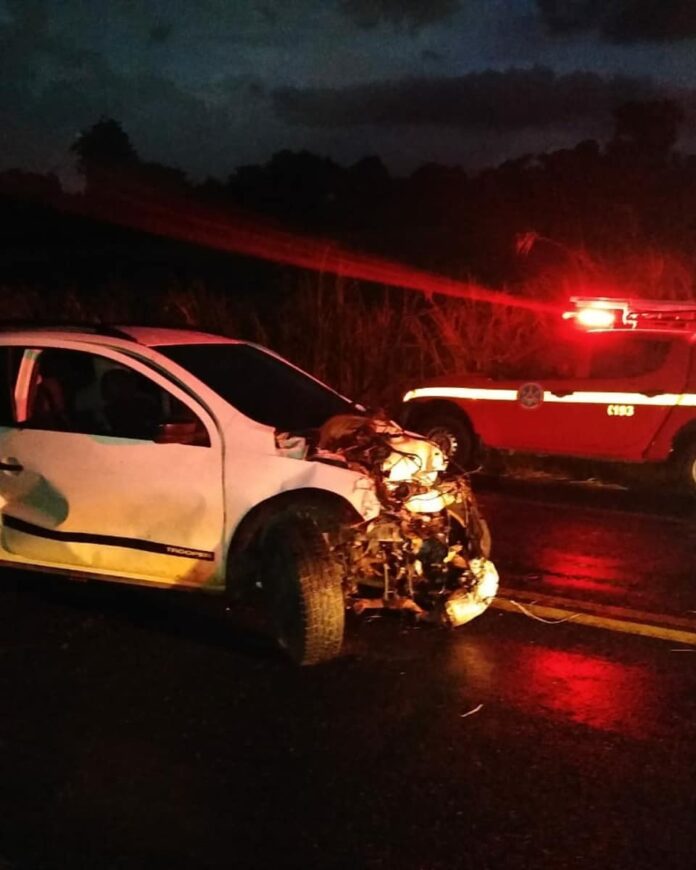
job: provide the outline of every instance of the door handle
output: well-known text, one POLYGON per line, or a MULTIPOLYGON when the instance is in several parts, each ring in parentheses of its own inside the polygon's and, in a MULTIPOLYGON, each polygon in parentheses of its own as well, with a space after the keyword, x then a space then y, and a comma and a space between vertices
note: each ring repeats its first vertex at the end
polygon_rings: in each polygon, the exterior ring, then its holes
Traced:
POLYGON ((13 457, 8 457, 8 458, 0 460, 0 471, 4 471, 9 473, 18 474, 24 470, 24 467, 13 457))

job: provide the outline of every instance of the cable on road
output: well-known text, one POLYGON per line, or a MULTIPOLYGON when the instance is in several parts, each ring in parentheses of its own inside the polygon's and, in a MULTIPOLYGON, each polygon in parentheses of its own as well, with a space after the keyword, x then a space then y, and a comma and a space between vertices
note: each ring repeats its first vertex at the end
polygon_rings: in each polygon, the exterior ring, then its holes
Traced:
POLYGON ((580 615, 576 613, 570 614, 569 616, 557 619, 548 619, 537 615, 532 612, 526 607, 517 601, 510 599, 510 603, 519 609, 523 613, 531 619, 547 624, 551 625, 564 623, 573 620, 580 615))

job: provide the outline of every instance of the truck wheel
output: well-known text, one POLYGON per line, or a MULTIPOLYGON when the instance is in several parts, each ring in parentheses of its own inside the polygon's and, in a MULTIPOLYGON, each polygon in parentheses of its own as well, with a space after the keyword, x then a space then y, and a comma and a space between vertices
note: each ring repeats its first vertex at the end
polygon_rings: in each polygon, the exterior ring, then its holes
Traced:
POLYGON ((345 607, 339 567, 318 527, 309 517, 287 516, 272 523, 263 535, 260 554, 261 580, 275 636, 279 644, 294 662, 301 665, 309 665, 329 660, 339 653, 343 641, 345 607))
POLYGON ((678 483, 681 489, 692 496, 696 496, 696 440, 686 444, 679 453, 677 459, 677 463, 678 483))
POLYGON ((473 433, 467 422, 456 414, 443 411, 436 411, 427 414, 418 420, 417 427, 425 436, 436 443, 449 459, 451 464, 463 470, 472 468, 476 461, 476 445, 473 433))

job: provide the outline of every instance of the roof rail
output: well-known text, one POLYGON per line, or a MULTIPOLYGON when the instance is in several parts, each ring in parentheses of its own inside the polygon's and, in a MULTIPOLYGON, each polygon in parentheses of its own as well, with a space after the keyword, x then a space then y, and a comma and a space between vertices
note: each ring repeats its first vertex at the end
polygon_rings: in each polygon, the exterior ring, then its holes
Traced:
POLYGON ((82 323, 53 321, 19 320, 3 319, 0 323, 0 332, 25 330, 30 331, 56 331, 79 332, 121 339, 136 343, 136 339, 122 329, 108 324, 82 323))

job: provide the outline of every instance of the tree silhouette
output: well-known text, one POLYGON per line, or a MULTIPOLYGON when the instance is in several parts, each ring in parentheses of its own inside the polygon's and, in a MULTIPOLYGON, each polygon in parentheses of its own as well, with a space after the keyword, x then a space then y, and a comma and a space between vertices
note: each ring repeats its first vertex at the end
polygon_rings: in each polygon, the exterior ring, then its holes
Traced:
POLYGON ((675 146, 679 132, 679 127, 684 119, 684 113, 680 105, 671 99, 627 102, 617 107, 614 112, 615 122, 614 138, 610 144, 610 151, 621 157, 627 157, 654 164, 662 164, 666 163, 675 146))
POLYGON ((121 175, 132 173, 139 163, 138 156, 129 138, 118 121, 110 118, 101 118, 98 122, 80 134, 70 149, 78 157, 77 166, 85 181, 87 193, 95 193, 112 185, 115 179, 121 175))

